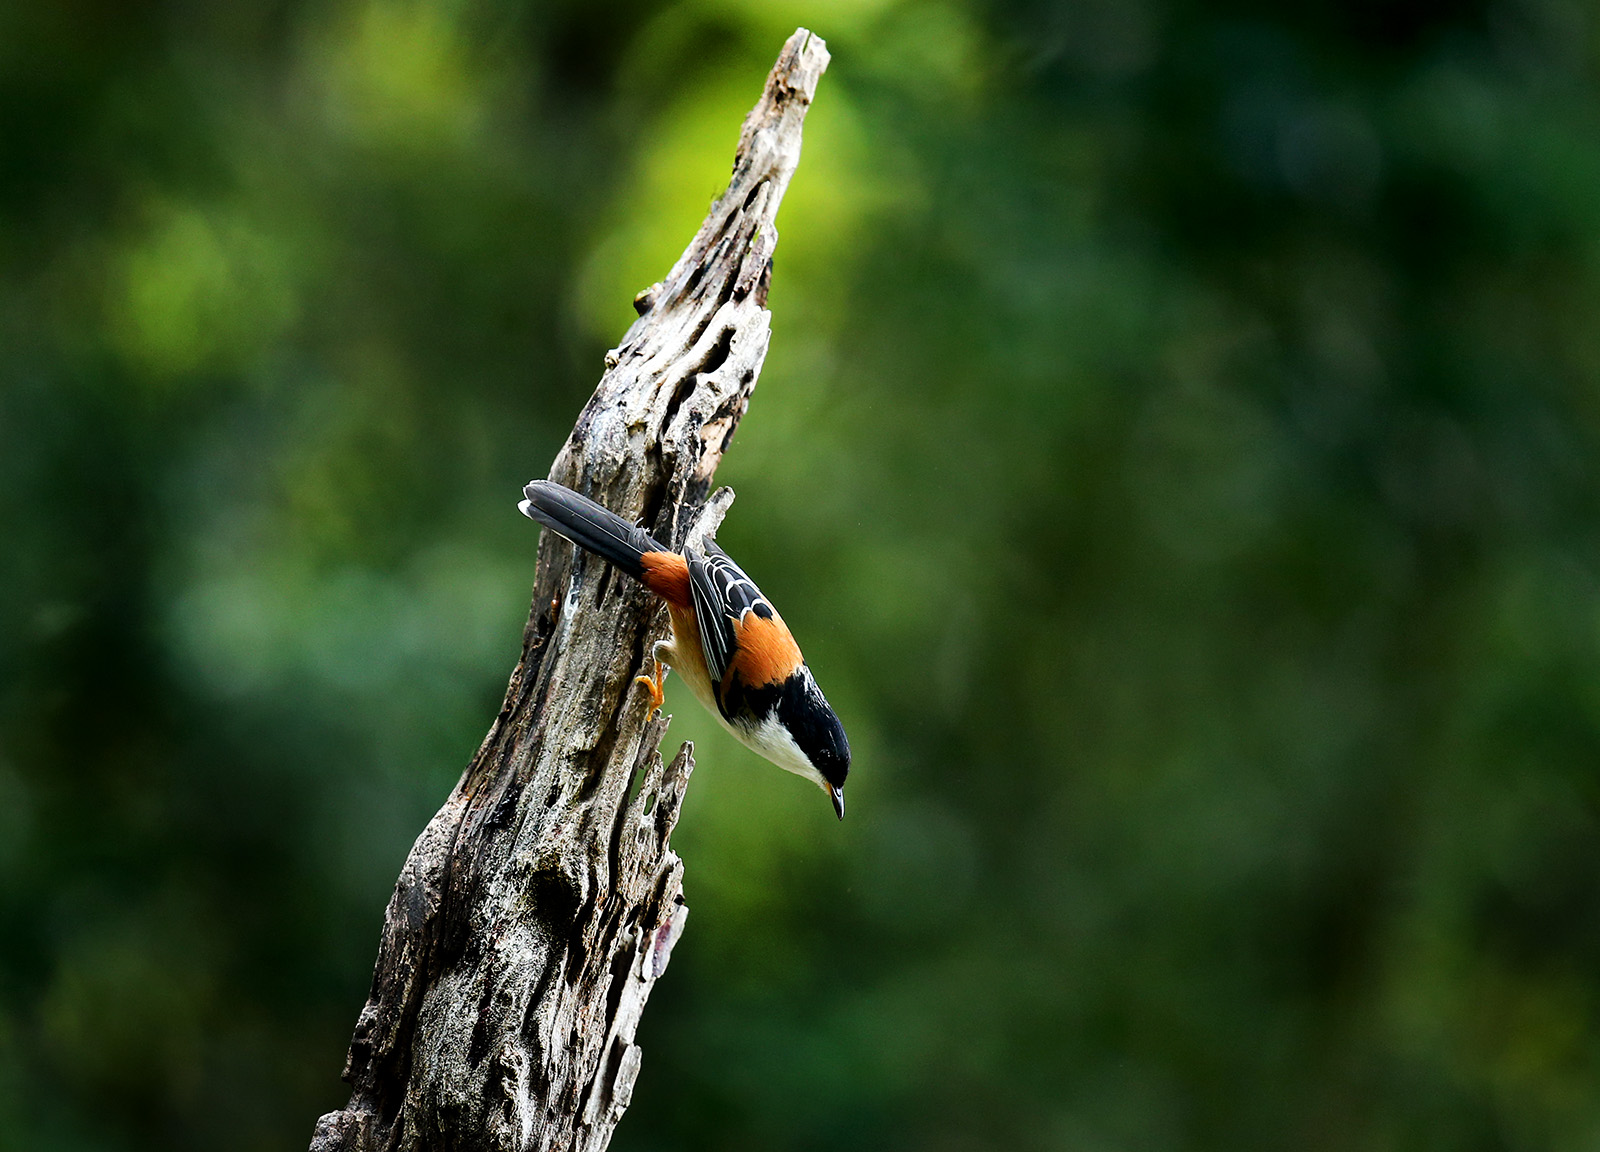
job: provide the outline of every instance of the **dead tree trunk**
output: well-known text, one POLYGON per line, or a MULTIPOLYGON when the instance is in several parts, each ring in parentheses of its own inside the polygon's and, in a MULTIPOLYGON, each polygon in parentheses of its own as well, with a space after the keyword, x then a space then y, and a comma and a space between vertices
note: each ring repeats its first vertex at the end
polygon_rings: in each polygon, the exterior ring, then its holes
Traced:
MULTIPOLYGON (((343 1075, 354 1087, 348 1106, 317 1121, 312 1151, 604 1149, 628 1102, 641 1061, 634 1035, 646 1000, 685 923, 681 862, 667 845, 693 765, 688 744, 666 765, 658 752, 667 721, 649 717, 647 693, 631 685, 665 625, 665 612, 638 586, 547 532, 540 544, 532 610, 501 712, 454 791, 414 844, 387 910, 369 999, 358 1019, 343 1075)), ((768 288, 778 205, 799 158, 803 120, 828 57, 824 42, 801 29, 788 41, 740 135, 731 183, 668 276, 635 300, 640 317, 606 360, 606 372, 549 473, 681 548, 692 533, 713 531, 732 494, 707 502, 712 476, 747 405, 769 342, 768 288)))

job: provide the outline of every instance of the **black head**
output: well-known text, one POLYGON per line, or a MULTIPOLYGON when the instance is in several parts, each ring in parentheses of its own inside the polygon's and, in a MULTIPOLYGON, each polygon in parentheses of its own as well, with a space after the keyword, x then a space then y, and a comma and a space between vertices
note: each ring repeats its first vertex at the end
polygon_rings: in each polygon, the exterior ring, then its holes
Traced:
POLYGON ((837 813, 842 820, 844 811, 843 788, 850 767, 851 755, 844 728, 806 668, 801 675, 790 677, 778 702, 778 718, 828 787, 837 813))

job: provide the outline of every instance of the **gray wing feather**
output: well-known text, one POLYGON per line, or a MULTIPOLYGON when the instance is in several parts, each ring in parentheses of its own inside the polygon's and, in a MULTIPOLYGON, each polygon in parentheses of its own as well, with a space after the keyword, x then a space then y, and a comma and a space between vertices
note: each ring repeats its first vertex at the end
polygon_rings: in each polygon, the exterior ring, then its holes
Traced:
POLYGON ((688 557, 692 600, 711 679, 720 688, 731 662, 736 640, 734 628, 745 612, 753 610, 764 616, 771 616, 774 610, 750 577, 715 544, 707 541, 704 557, 692 555, 688 557))

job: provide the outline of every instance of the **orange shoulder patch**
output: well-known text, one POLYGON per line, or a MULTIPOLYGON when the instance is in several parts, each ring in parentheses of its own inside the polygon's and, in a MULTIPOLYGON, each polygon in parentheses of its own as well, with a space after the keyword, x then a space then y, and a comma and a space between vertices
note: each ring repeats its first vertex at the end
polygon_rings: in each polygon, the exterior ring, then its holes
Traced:
POLYGON ((768 620, 753 612, 747 612, 735 628, 737 648, 733 661, 733 668, 744 682, 753 688, 781 682, 796 671, 803 662, 801 651, 784 622, 775 614, 768 620))
POLYGON ((688 566, 684 556, 670 552, 647 552, 642 555, 643 581, 650 590, 674 605, 686 608, 692 604, 688 566))

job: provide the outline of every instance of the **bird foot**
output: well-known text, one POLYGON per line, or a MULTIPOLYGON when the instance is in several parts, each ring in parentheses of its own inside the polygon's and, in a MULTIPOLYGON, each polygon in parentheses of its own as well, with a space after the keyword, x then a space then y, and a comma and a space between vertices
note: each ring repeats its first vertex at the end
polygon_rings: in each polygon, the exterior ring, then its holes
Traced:
POLYGON ((644 685, 649 693, 653 711, 658 711, 664 706, 664 681, 669 670, 657 659, 654 663, 655 670, 653 676, 640 675, 636 677, 634 683, 644 685))

